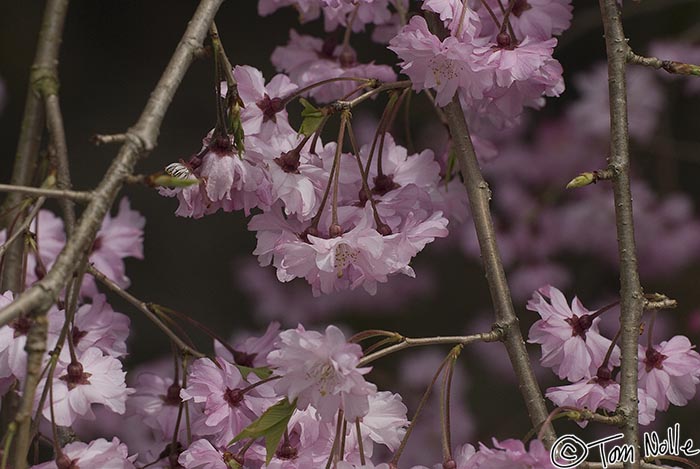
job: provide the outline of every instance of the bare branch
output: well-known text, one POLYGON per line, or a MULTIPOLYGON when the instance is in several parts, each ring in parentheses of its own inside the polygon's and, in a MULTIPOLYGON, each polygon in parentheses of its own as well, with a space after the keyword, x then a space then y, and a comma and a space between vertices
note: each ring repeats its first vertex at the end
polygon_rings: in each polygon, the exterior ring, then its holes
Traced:
MULTIPOLYGON (((57 93, 46 96, 45 101, 46 117, 48 130, 56 157, 57 179, 57 185, 58 189, 70 191, 72 187, 69 168, 68 157, 68 151, 65 132, 58 94, 57 93)), ((60 198, 59 203, 61 207, 65 224, 66 234, 70 236, 75 227, 76 217, 74 203, 68 198, 60 198)))
POLYGON ((656 69, 662 69, 671 74, 688 75, 700 76, 700 65, 694 65, 676 61, 666 60, 662 60, 655 57, 647 57, 641 56, 628 49, 626 58, 628 63, 650 67, 656 69))
POLYGON ((622 427, 625 443, 634 446, 636 454, 635 463, 625 463, 625 468, 639 466, 638 405, 638 371, 637 367, 638 355, 638 331, 645 300, 639 278, 637 264, 630 182, 630 160, 628 126, 626 79, 626 67, 628 48, 621 21, 621 12, 616 0, 599 0, 604 27, 606 48, 608 59, 608 71, 611 131, 610 166, 614 170, 613 188, 620 268, 621 328, 620 344, 621 350, 621 364, 620 401, 616 412, 625 418, 625 423, 622 427))
POLYGON ((139 158, 155 147, 161 123, 165 114, 184 75, 192 61, 196 50, 200 48, 215 14, 223 0, 202 0, 199 5, 158 84, 149 99, 138 121, 129 131, 130 138, 125 142, 103 179, 94 192, 94 196, 82 215, 72 236, 58 256, 53 266, 44 278, 35 284, 21 295, 12 303, 0 311, 0 325, 4 325, 22 313, 42 314, 51 306, 75 269, 77 260, 92 244, 103 219, 111 206, 126 177, 133 172, 134 167, 139 158))
POLYGON ((45 197, 40 197, 37 201, 33 209, 29 214, 16 229, 11 236, 7 238, 5 242, 0 247, 0 258, 4 255, 5 251, 8 250, 15 240, 25 232, 31 223, 38 214, 45 201, 45 197))
POLYGON ((91 142, 98 146, 108 144, 113 144, 118 143, 122 144, 128 140, 127 134, 111 134, 107 135, 103 134, 96 134, 91 137, 91 142))
POLYGON ((20 404, 15 420, 17 424, 17 433, 13 467, 19 469, 25 469, 27 465, 27 456, 31 442, 30 426, 32 411, 36 389, 40 380, 43 358, 46 351, 46 345, 48 326, 48 317, 44 314, 34 318, 33 323, 28 333, 25 348, 27 355, 27 375, 24 382, 20 404))
POLYGON ((66 190, 41 188, 22 186, 17 186, 5 184, 0 184, 0 192, 16 193, 33 196, 40 196, 48 198, 67 199, 83 203, 87 203, 91 201, 93 197, 93 193, 89 192, 66 190))
POLYGON ((166 326, 156 314, 150 309, 146 303, 138 299, 123 289, 97 269, 93 265, 89 265, 87 271, 109 289, 124 299, 133 306, 140 311, 170 338, 175 345, 184 353, 196 358, 204 357, 204 355, 193 349, 182 341, 170 328, 166 326))
POLYGON ((487 342, 493 342, 501 340, 502 336, 500 330, 496 329, 495 330, 466 336, 427 337, 421 338, 405 338, 398 344, 393 345, 380 350, 364 357, 359 361, 358 366, 364 366, 378 359, 398 351, 413 347, 430 345, 451 344, 458 344, 465 345, 480 341, 487 342))
MULTIPOLYGON (((46 5, 39 34, 36 53, 30 75, 29 86, 11 181, 11 184, 27 186, 31 184, 43 130, 44 119, 42 98, 56 90, 58 84, 55 80, 59 49, 69 0, 49 0, 46 5)), ((24 285, 20 275, 23 256, 23 245, 16 243, 6 256, 2 278, 2 290, 22 291, 24 285)), ((11 193, 4 202, 2 212, 19 204, 22 198, 21 194, 11 193)), ((23 219, 20 212, 18 220, 23 219)), ((6 218, 4 225, 8 225, 6 218)))
MULTIPOLYGON (((472 219, 476 230, 486 277, 496 318, 496 325, 502 330, 504 343, 516 376, 532 424, 536 429, 545 422, 549 414, 540 388, 533 371, 514 308, 496 240, 496 236, 489 205, 491 194, 488 184, 483 178, 459 98, 455 95, 450 103, 443 108, 446 117, 460 169, 468 195, 472 219)), ((545 424, 542 432, 543 441, 548 447, 553 443, 556 437, 551 424, 545 424)), ((425 13, 428 23, 433 31, 439 31, 441 24, 432 13, 425 13)))

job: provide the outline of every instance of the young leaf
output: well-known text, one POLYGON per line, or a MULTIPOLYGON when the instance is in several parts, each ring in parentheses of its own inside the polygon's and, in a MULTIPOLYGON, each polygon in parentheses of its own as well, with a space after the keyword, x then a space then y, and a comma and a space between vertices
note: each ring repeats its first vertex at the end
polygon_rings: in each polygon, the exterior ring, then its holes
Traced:
POLYGON ((321 109, 317 108, 304 98, 300 98, 299 101, 304 108, 301 113, 303 120, 299 130, 299 132, 305 136, 310 136, 318 129, 324 117, 324 113, 321 109))
POLYGON ((269 408, 257 419, 250 424, 231 440, 230 445, 245 438, 250 438, 255 439, 263 437, 265 441, 266 451, 266 463, 268 465, 277 448, 295 408, 295 402, 290 402, 285 398, 269 408))

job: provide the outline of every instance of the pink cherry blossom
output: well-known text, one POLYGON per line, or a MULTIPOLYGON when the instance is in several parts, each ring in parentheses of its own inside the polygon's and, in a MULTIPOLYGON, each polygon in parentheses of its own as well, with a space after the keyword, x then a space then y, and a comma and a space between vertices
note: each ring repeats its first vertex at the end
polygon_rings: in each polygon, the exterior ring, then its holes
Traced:
POLYGON ((394 51, 402 61, 400 65, 403 72, 411 78, 414 90, 432 89, 436 91, 435 101, 438 106, 445 106, 452 98, 460 86, 468 87, 471 95, 475 97, 481 97, 483 92, 490 84, 482 79, 474 79, 475 71, 471 67, 474 62, 471 58, 472 48, 471 44, 460 42, 457 38, 450 36, 441 41, 438 37, 429 31, 427 24, 421 16, 413 16, 409 22, 390 43, 390 49, 394 51))
POLYGON ((200 435, 213 435, 214 440, 219 444, 226 444, 244 428, 257 417, 253 408, 256 404, 251 400, 251 396, 257 389, 250 393, 242 391, 250 385, 243 378, 237 367, 221 358, 216 358, 216 363, 206 357, 195 361, 190 368, 187 387, 181 390, 180 395, 183 401, 191 400, 202 407, 203 413, 193 424, 193 429, 200 435))
MULTIPOLYGON (((81 353, 92 347, 98 348, 105 354, 116 358, 123 357, 127 352, 126 339, 128 338, 130 321, 126 315, 114 311, 106 301, 106 296, 97 293, 92 299, 92 304, 84 304, 76 310, 71 331, 73 343, 77 351, 81 353)), ((65 321, 65 311, 54 308, 49 311, 49 334, 58 337, 65 321)), ((64 361, 69 361, 68 348, 64 346, 61 357, 64 361)))
POLYGON ((395 451, 399 446, 405 434, 405 430, 409 423, 406 417, 407 413, 407 407, 403 404, 401 396, 387 391, 383 391, 369 395, 369 409, 367 414, 360 419, 360 427, 363 438, 368 439, 376 443, 385 445, 390 451, 395 451))
MULTIPOLYGON (((172 439, 177 423, 181 400, 180 395, 181 387, 170 378, 164 378, 156 373, 145 372, 138 375, 137 382, 134 395, 128 401, 129 414, 138 415, 142 423, 154 431, 157 439, 167 440, 172 439)), ((186 435, 186 425, 180 423, 179 431, 183 442, 186 435)))
POLYGON ((556 469, 550 459, 549 452, 540 440, 531 440, 528 451, 525 447, 524 443, 520 440, 512 439, 504 440, 500 442, 494 438, 492 440, 493 448, 488 447, 482 443, 479 444, 479 449, 473 457, 464 468, 484 469, 500 467, 506 467, 510 469, 528 469, 532 468, 545 469, 556 469))
MULTIPOLYGON (((125 197, 120 201, 118 213, 115 217, 109 216, 105 218, 93 244, 89 260, 96 268, 124 289, 130 285, 130 279, 126 276, 124 259, 128 257, 143 259, 143 232, 145 224, 145 218, 138 212, 131 209, 128 199, 125 197)), ((93 276, 85 276, 82 288, 82 294, 92 297, 97 291, 93 276)))
POLYGON ((695 351, 688 338, 678 335, 651 347, 639 346, 639 378, 640 386, 657 401, 659 410, 668 410, 669 403, 679 406, 684 406, 696 394, 696 387, 700 380, 700 354, 695 351))
MULTIPOLYGON (((127 448, 125 444, 121 443, 119 439, 115 437, 111 442, 101 438, 88 443, 78 442, 69 443, 61 451, 70 463, 70 468, 89 469, 135 469, 133 462, 135 456, 129 457, 127 448)), ((60 469, 55 460, 37 465, 31 467, 34 469, 60 469)))
MULTIPOLYGON (((536 291, 527 305, 528 310, 539 313, 542 318, 534 323, 529 332, 529 342, 542 344, 542 366, 551 367, 560 378, 565 378, 572 382, 595 375, 597 368, 601 366, 611 341, 600 334, 598 327, 599 318, 592 316, 593 312, 586 309, 576 296, 569 307, 564 296, 558 289, 548 285, 536 291)), ((619 349, 616 345, 609 362, 613 366, 619 365, 619 349)))
POLYGON ((230 466, 227 464, 229 460, 233 460, 233 455, 227 452, 223 452, 217 449, 208 441, 204 439, 199 439, 191 444, 185 451, 181 453, 178 459, 178 463, 186 469, 230 469, 230 466))
POLYGON ((261 71, 249 66, 236 66, 233 71, 233 75, 237 82, 238 93, 243 102, 244 106, 241 112, 241 121, 246 137, 259 134, 265 139, 277 133, 292 133, 293 131, 289 124, 284 99, 298 88, 288 77, 282 74, 276 75, 266 87, 261 71))
MULTIPOLYGON (((290 30, 290 42, 285 46, 280 46, 276 48, 271 57, 271 62, 278 70, 286 72, 294 83, 301 88, 324 80, 342 77, 376 79, 383 82, 388 82, 396 80, 396 75, 390 66, 358 62, 356 52, 350 47, 344 47, 332 41, 325 41, 311 36, 299 35, 296 31, 290 30)), ((342 98, 356 89, 359 83, 352 81, 338 81, 313 88, 307 94, 320 102, 329 102, 342 98)))
MULTIPOLYGON (((26 280, 26 284, 29 285, 40 279, 52 265, 65 244, 65 234, 63 221, 49 210, 42 209, 30 225, 30 231, 36 235, 36 244, 38 249, 40 262, 38 262, 35 252, 29 252, 27 257, 26 280)), ((0 233, 0 244, 4 244, 7 238, 7 232, 4 228, 0 233)))
MULTIPOLYGON (((0 389, 3 395, 9 386, 17 379, 23 379, 26 373, 26 353, 24 349, 26 342, 26 336, 33 322, 33 320, 25 316, 20 316, 8 325, 4 326, 0 329, 0 389)), ((0 309, 8 305, 14 300, 14 296, 12 292, 8 291, 0 295, 0 309)))
POLYGON ((364 380, 363 375, 368 373, 370 368, 357 368, 362 352, 360 345, 347 343, 344 335, 336 326, 328 326, 324 334, 314 331, 307 331, 300 325, 296 328, 281 332, 278 347, 268 355, 268 362, 281 377, 275 384, 275 389, 292 400, 297 400, 297 408, 303 410, 312 405, 317 408, 323 420, 329 421, 333 419, 338 410, 343 410, 346 420, 353 422, 369 412, 369 395, 376 393, 376 387, 364 380))
MULTIPOLYGON (((69 426, 78 418, 91 420, 95 418, 91 408, 92 404, 100 404, 105 406, 113 412, 120 414, 124 414, 127 396, 133 393, 133 389, 127 388, 125 382, 125 373, 122 369, 122 364, 115 358, 104 354, 97 348, 90 348, 80 355, 77 363, 66 364, 59 361, 52 383, 53 391, 53 406, 56 425, 69 426)), ((46 399, 42 413, 46 419, 51 419, 50 406, 50 399, 46 399)), ((37 401, 41 391, 38 390, 37 401)), ((42 382, 41 389, 46 384, 42 382)))
MULTIPOLYGON (((545 396, 558 406, 564 406, 595 411, 601 409, 612 412, 616 410, 620 396, 620 384, 608 377, 595 376, 591 378, 585 378, 578 382, 572 384, 548 388, 545 396)), ((639 387, 638 392, 639 407, 638 412, 638 420, 641 425, 648 425, 654 420, 657 407, 657 401, 643 389, 639 387)), ((588 422, 584 420, 577 423, 582 427, 586 426, 588 422)))
POLYGON ((278 338, 280 326, 279 322, 273 321, 268 326, 264 334, 260 337, 253 337, 249 336, 244 340, 235 344, 233 356, 220 342, 216 341, 214 345, 216 351, 216 355, 230 362, 243 366, 255 368, 268 366, 266 358, 269 352, 273 350, 278 338))
MULTIPOLYGON (((509 17, 509 21, 517 39, 522 41, 526 36, 542 40, 546 40, 559 35, 570 27, 572 16, 572 9, 571 0, 516 0, 509 17)), ((477 1, 475 8, 481 17, 483 27, 482 34, 491 35, 494 39, 498 32, 498 27, 492 20, 488 12, 481 3, 477 1)), ((503 13, 496 1, 488 0, 488 2, 499 21, 503 21, 503 13)))

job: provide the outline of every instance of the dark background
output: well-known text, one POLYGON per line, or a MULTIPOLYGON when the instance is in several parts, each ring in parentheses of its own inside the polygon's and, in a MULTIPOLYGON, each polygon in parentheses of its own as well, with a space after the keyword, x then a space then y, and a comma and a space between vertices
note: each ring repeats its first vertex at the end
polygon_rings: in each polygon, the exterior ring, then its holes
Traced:
MULTIPOLYGON (((198 2, 181 0, 74 0, 69 9, 60 61, 61 97, 67 134, 74 188, 86 189, 94 187, 118 149, 113 146, 94 147, 88 140, 94 133, 119 133, 136 121, 198 2)), ((146 216, 145 261, 127 260, 132 293, 141 299, 165 304, 190 314, 223 334, 252 325, 248 296, 233 283, 232 261, 250 256, 256 242, 241 213, 218 214, 197 220, 174 217, 176 201, 160 197, 145 187, 127 187, 125 191, 135 208, 146 216)), ((44 2, 0 0, 0 76, 5 81, 8 98, 0 119, 0 182, 9 182, 28 82, 44 2)), ((201 138, 213 127, 215 112, 212 94, 213 68, 209 60, 194 62, 164 120, 157 149, 137 167, 139 172, 151 173, 200 149, 201 138)), ((450 327, 467 312, 488 306, 488 293, 479 266, 467 265, 461 256, 441 256, 438 296, 414 303, 402 315, 401 331, 423 335, 456 333, 450 327), (464 287, 468 284, 470 293, 465 300, 464 287), (430 313, 430 321, 421 320, 430 313)), ((292 9, 285 9, 265 19, 256 15, 257 2, 252 0, 226 1, 216 19, 222 39, 233 62, 258 67, 269 78, 274 71, 268 59, 275 46, 287 43, 289 27, 319 33, 318 23, 299 27, 292 9)), ((676 37, 681 31, 699 38, 697 24, 700 17, 700 3, 696 0, 644 0, 640 4, 627 0, 625 27, 633 47, 642 46, 652 37, 676 37)), ((602 30, 595 0, 574 0, 574 21, 571 29, 563 35, 556 54, 565 69, 566 79, 604 57, 602 30)), ((136 363, 153 358, 169 350, 165 337, 124 306, 133 321, 130 362, 136 363)), ((681 278, 646 287, 648 292, 670 287, 684 306, 683 313, 700 303, 696 289, 699 269, 696 265, 681 278)), ((523 436, 502 423, 512 415, 508 407, 487 415, 477 409, 490 407, 472 403, 483 425, 478 435, 523 436)), ((692 194, 698 207, 698 163, 683 163, 679 185, 692 194)), ((379 62, 392 60, 392 56, 378 46, 354 41, 361 61, 377 57, 379 62)), ((506 388, 492 380, 481 389, 475 384, 474 399, 487 399, 506 388)), ((389 326, 395 319, 368 317, 354 322, 355 328, 389 326)), ((697 142, 697 113, 683 115, 682 123, 697 142)), ((561 100, 550 100, 543 113, 554 115, 572 96, 567 93, 561 100)), ((525 416, 519 410, 516 427, 526 429, 525 416)), ((488 367, 489 363, 470 363, 476 372, 488 367)), ((684 420, 697 422, 697 406, 684 420)), ((419 257, 417 263, 431 264, 432 260, 419 257)), ((479 384, 478 374, 471 381, 479 384)))

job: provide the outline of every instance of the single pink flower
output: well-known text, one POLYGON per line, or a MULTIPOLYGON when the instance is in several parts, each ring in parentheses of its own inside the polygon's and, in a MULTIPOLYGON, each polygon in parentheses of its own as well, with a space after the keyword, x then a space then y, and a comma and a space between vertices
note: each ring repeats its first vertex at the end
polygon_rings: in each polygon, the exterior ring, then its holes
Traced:
MULTIPOLYGON (((133 462, 136 458, 136 456, 129 457, 127 446, 115 437, 111 442, 102 438, 85 443, 79 441, 68 444, 62 450, 63 455, 70 464, 69 469, 135 469, 133 462)), ((32 466, 32 469, 63 469, 67 466, 58 466, 56 460, 32 466)))
MULTIPOLYGON (((122 363, 113 357, 104 354, 97 348, 89 348, 79 356, 78 362, 66 364, 59 361, 52 384, 53 390, 53 406, 56 425, 69 426, 78 418, 91 420, 95 417, 90 407, 94 404, 101 404, 118 414, 124 414, 127 396, 133 393, 133 389, 127 388, 125 382, 125 373, 122 368, 122 363)), ((51 401, 47 398, 42 413, 46 419, 51 420, 51 401)), ((41 392, 41 388, 37 393, 37 403, 41 392)), ((39 386, 43 389, 45 381, 39 386)))
POLYGON ((684 406, 696 394, 696 387, 700 380, 700 354, 693 349, 695 348, 685 336, 678 335, 651 347, 639 346, 639 378, 640 386, 657 401, 659 410, 668 410, 669 403, 679 406, 684 406))
POLYGON ((318 410, 322 420, 331 421, 339 410, 343 410, 346 420, 353 422, 369 413, 369 396, 377 392, 373 384, 366 382, 362 375, 369 373, 370 368, 357 368, 358 362, 362 355, 361 346, 347 342, 343 333, 334 326, 328 326, 324 334, 314 331, 307 331, 300 325, 296 328, 281 332, 278 348, 268 354, 268 362, 282 378, 275 382, 275 389, 292 400, 297 400, 297 409, 304 410, 311 404, 318 410))
MULTIPOLYGON (((597 370, 602 364, 611 341, 600 334, 598 326, 600 318, 593 316, 594 312, 587 310, 576 296, 569 307, 564 296, 558 289, 548 285, 536 291, 527 305, 528 310, 539 313, 542 318, 534 323, 530 329, 528 342, 541 344, 542 348, 541 362, 543 366, 551 367, 560 378, 575 382, 587 377, 594 376, 597 370)), ((619 349, 616 345, 608 363, 614 367, 620 364, 619 349)))
POLYGON ((183 401, 191 400, 196 404, 200 404, 203 409, 202 415, 193 422, 193 427, 199 435, 214 435, 215 443, 225 445, 251 422, 256 418, 255 403, 251 398, 259 389, 255 388, 252 392, 243 392, 250 385, 243 378, 237 367, 221 358, 217 358, 215 363, 207 358, 195 360, 189 370, 187 387, 181 390, 180 395, 183 401))

